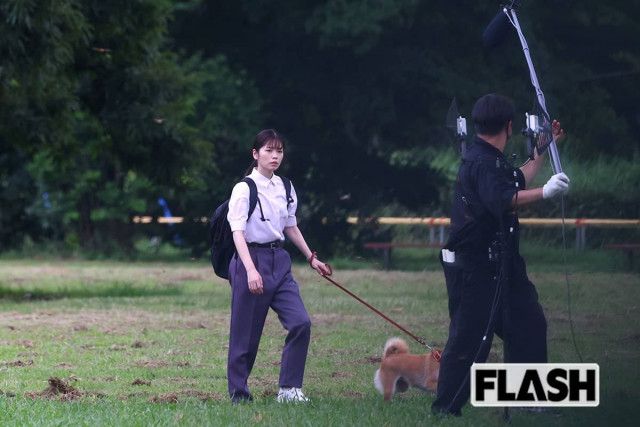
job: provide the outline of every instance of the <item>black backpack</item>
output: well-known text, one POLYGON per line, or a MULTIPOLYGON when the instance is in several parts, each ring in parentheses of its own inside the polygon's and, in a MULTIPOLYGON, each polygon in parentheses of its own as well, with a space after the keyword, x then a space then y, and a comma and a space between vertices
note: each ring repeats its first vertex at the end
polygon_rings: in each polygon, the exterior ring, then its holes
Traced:
MULTIPOLYGON (((227 219, 229 199, 217 207, 210 219, 210 228, 209 232, 211 245, 210 260, 216 276, 226 279, 230 278, 228 270, 230 262, 235 253, 235 245, 233 241, 233 235, 227 219)), ((250 177, 246 177, 240 182, 245 182, 249 187, 250 192, 249 199, 249 208, 247 218, 251 217, 256 205, 260 203, 255 182, 250 177)), ((284 177, 281 177, 286 190, 287 208, 293 201, 291 194, 291 181, 284 177)), ((261 218, 264 222, 266 220, 262 214, 262 208, 260 205, 261 218)))

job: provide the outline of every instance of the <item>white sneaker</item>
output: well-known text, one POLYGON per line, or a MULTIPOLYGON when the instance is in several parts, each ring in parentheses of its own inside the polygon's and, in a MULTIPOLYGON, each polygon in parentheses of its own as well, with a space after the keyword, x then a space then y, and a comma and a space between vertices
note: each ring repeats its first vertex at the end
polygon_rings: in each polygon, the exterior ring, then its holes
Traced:
POLYGON ((280 388, 276 400, 277 402, 281 403, 294 402, 299 403, 309 402, 309 398, 306 397, 300 388, 291 387, 293 388, 280 388))

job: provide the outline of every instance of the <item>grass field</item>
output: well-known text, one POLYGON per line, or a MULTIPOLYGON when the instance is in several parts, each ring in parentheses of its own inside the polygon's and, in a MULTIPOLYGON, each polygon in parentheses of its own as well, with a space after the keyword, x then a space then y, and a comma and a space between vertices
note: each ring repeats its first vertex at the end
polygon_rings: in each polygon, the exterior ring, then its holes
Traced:
MULTIPOLYGON (((257 401, 248 405, 231 406, 226 394, 226 362, 230 292, 228 284, 216 278, 205 263, 116 263, 112 262, 0 260, 0 425, 285 425, 502 425, 500 410, 465 406, 463 418, 437 419, 430 415, 431 395, 412 390, 386 405, 371 384, 385 339, 401 333, 361 305, 302 266, 295 268, 305 303, 313 321, 312 338, 303 390, 313 399, 310 405, 282 405, 275 403, 281 346, 285 336, 275 316, 270 313, 250 385, 257 401), (50 396, 45 392, 52 377, 63 379, 73 390, 63 395, 50 396)), ((635 412, 640 398, 640 275, 598 261, 570 264, 573 312, 579 348, 586 362, 600 363, 601 407, 589 409, 560 409, 556 414, 513 413, 512 425, 637 425, 640 418, 635 412)), ((335 278, 411 330, 440 346, 446 341, 448 323, 445 290, 441 273, 430 260, 424 271, 382 272, 357 262, 359 270, 336 270, 335 278)), ((564 273, 531 262, 530 276, 537 286, 549 323, 550 361, 578 362, 570 336, 564 273)), ((502 349, 497 339, 490 358, 499 362, 502 349)), ((414 352, 422 351, 417 344, 411 344, 414 352)), ((349 266, 343 259, 338 265, 349 266)))

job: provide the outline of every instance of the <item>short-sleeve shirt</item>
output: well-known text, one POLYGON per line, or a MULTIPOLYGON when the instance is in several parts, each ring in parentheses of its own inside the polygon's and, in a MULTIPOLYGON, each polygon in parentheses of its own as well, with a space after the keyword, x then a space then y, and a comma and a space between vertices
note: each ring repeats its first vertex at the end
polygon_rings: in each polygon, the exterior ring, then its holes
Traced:
POLYGON ((249 176, 256 184, 259 201, 250 218, 248 218, 249 202, 249 187, 247 183, 241 182, 235 185, 232 191, 228 206, 229 208, 227 218, 232 231, 244 231, 246 241, 250 243, 266 243, 285 239, 284 228, 297 225, 296 215, 297 203, 297 196, 292 183, 291 188, 291 196, 293 201, 287 206, 285 186, 281 178, 275 174, 268 178, 261 174, 255 168, 249 176), (265 221, 260 218, 264 215, 265 221))
POLYGON ((451 212, 451 234, 446 246, 450 249, 480 253, 485 253, 487 248, 495 238, 498 231, 511 234, 511 250, 518 252, 518 239, 519 227, 517 214, 512 207, 512 200, 517 191, 525 189, 525 179, 521 170, 512 166, 507 160, 501 151, 477 136, 474 141, 468 146, 458 172, 451 212))

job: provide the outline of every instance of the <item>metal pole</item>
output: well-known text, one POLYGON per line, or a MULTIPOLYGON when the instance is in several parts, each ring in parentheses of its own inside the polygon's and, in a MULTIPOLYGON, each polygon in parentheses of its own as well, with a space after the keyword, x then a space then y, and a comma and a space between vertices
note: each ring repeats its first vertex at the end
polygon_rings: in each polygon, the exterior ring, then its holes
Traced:
MULTIPOLYGON (((528 45, 520 26, 515 9, 504 7, 503 12, 507 15, 518 34, 520 40, 530 73, 531 82, 535 90, 538 101, 548 121, 551 122, 551 120, 547 110, 544 94, 541 89, 539 83, 533 64, 528 45)), ((552 140, 548 148, 549 150, 551 163, 554 174, 562 172, 562 168, 559 155, 555 141, 552 140)))

